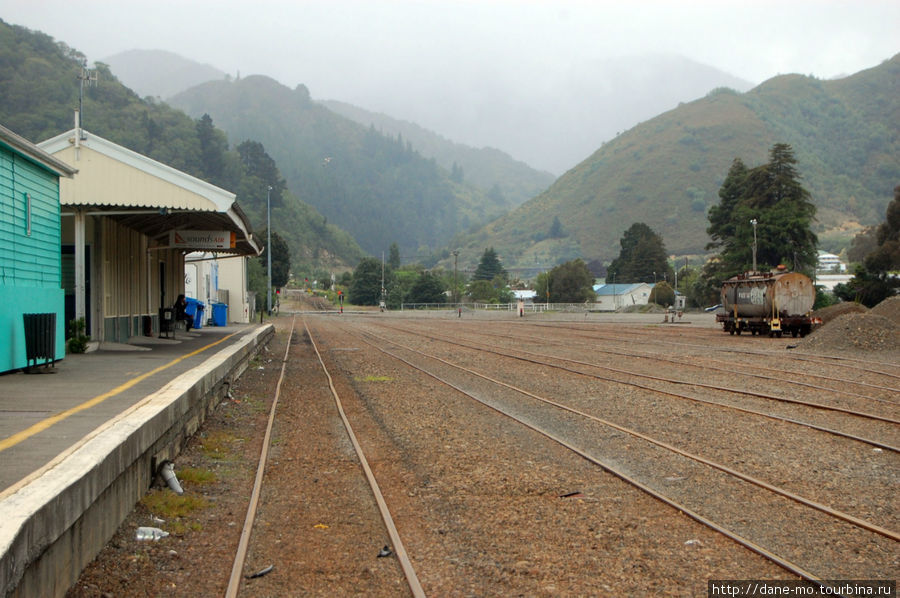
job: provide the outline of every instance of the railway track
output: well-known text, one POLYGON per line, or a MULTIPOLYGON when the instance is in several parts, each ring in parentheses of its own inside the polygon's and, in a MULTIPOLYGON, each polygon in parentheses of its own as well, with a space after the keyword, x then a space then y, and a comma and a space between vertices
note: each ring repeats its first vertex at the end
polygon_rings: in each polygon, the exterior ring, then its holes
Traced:
MULTIPOLYGON (((896 385, 890 386, 845 378, 825 375, 819 372, 798 371, 788 366, 783 354, 769 353, 758 351, 738 351, 730 348, 727 353, 745 356, 762 356, 782 360, 781 367, 777 368, 764 365, 742 363, 738 369, 734 363, 722 359, 694 356, 690 359, 669 357, 632 350, 618 350, 610 348, 611 344, 621 343, 621 338, 590 331, 574 328, 579 331, 578 336, 585 341, 583 346, 590 346, 590 350, 597 353, 640 358, 648 357, 656 361, 664 361, 688 367, 699 367, 723 372, 733 376, 752 377, 773 381, 777 381, 818 391, 826 391, 876 402, 900 405, 900 401, 896 397, 896 385), (806 380, 818 380, 836 385, 852 385, 881 392, 890 398, 875 397, 802 381, 786 377, 796 375, 801 376, 806 380)), ((872 374, 872 370, 857 368, 858 359, 843 359, 853 364, 854 370, 872 374)), ((791 354, 789 360, 811 361, 815 363, 824 363, 816 360, 810 360, 798 354, 791 354)), ((509 335, 509 338, 517 338, 524 341, 529 339, 521 335, 509 335)), ((877 375, 893 376, 885 372, 873 372, 877 375)), ((684 342, 681 346, 698 347, 684 342)), ((660 338, 654 338, 654 342, 660 342, 660 338)), ((891 364, 881 363, 878 365, 887 366, 891 364)), ((839 362, 843 358, 833 358, 839 362)), ((673 344, 667 339, 666 344, 673 344)), ((547 326, 535 325, 542 328, 547 326)))
MULTIPOLYGON (((616 334, 605 333, 595 328, 591 330, 581 325, 564 324, 528 323, 535 328, 566 328, 591 334, 596 341, 611 342, 623 342, 623 333, 632 341, 640 339, 646 341, 659 342, 663 336, 667 345, 692 350, 710 351, 720 355, 734 355, 742 358, 749 357, 774 358, 782 360, 783 355, 777 352, 735 345, 734 338, 729 346, 723 346, 718 342, 702 344, 697 337, 715 339, 720 337, 722 331, 706 329, 702 332, 692 328, 690 340, 685 340, 685 335, 682 331, 656 327, 649 331, 638 327, 616 328, 616 334)), ((896 363, 886 362, 874 358, 864 360, 855 357, 799 354, 791 354, 790 360, 824 366, 833 367, 868 376, 880 376, 891 381, 900 379, 896 363)), ((746 344, 759 344, 765 340, 746 337, 746 344)), ((774 341, 780 348, 786 348, 792 344, 787 339, 783 342, 774 341)), ((880 385, 872 385, 873 388, 887 388, 880 385)), ((892 391, 896 387, 886 387, 892 391)), ((845 379, 835 378, 841 382, 845 379)), ((867 386, 863 382, 855 382, 867 386)))
MULTIPOLYGON (((321 356, 312 335, 304 322, 304 333, 309 340, 328 383, 337 413, 354 450, 391 541, 392 554, 396 555, 411 594, 415 598, 424 598, 425 594, 410 560, 386 502, 366 456, 345 413, 341 399, 334 385, 332 377, 321 356)), ((284 355, 281 361, 281 369, 270 410, 260 458, 242 531, 225 594, 226 598, 237 598, 244 576, 245 565, 265 477, 264 478, 273 428, 282 386, 285 380, 285 370, 295 330, 295 318, 292 318, 284 355)), ((275 568, 270 566, 255 575, 266 575, 275 568)))
MULTIPOLYGON (((457 329, 452 338, 412 323, 361 317, 335 318, 305 314, 302 333, 292 328, 284 354, 264 444, 268 446, 282 386, 297 384, 284 375, 299 337, 311 347, 351 444, 391 542, 389 551, 403 572, 405 592, 413 596, 440 595, 458 589, 459 579, 438 575, 435 559, 447 560, 471 576, 472 563, 490 556, 503 545, 487 540, 488 550, 472 548, 482 542, 452 524, 442 540, 421 533, 429 514, 412 515, 428 504, 442 512, 457 501, 445 486, 457 484, 465 496, 476 488, 451 472, 406 449, 410 423, 418 420, 414 412, 395 412, 390 395, 363 381, 382 377, 360 375, 372 367, 368 353, 382 355, 375 371, 389 370, 395 377, 426 376, 439 386, 417 383, 423 393, 461 397, 504 417, 510 424, 483 424, 498 430, 518 426, 555 443, 570 454, 630 485, 668 510, 647 533, 662 539, 681 514, 777 567, 786 575, 825 585, 827 579, 890 578, 898 566, 896 514, 834 505, 818 496, 781 482, 751 457, 745 467, 681 443, 642 425, 631 425, 601 411, 596 400, 573 400, 585 389, 621 398, 620 386, 630 386, 636 394, 653 393, 671 402, 679 393, 651 387, 647 382, 689 385, 701 393, 718 392, 713 383, 666 380, 666 375, 624 371, 614 375, 610 367, 547 352, 561 341, 546 334, 540 350, 522 351, 495 346, 523 343, 520 329, 508 334, 457 329), (403 474, 384 461, 384 441, 375 438, 387 433, 394 448, 404 447, 395 460, 413 469, 403 474), (443 541, 462 537, 473 547, 451 547, 443 541), (408 553, 400 534, 414 539, 408 553), (353 397, 349 409, 341 401, 345 392, 353 397), (455 550, 471 555, 471 549, 481 557, 452 555, 455 550), (358 438, 353 428, 360 423, 364 432, 358 438), (523 367, 530 373, 524 382, 520 381, 523 367), (607 368, 608 376, 597 376, 597 369, 607 368), (643 375, 644 383, 625 379, 643 375), (407 485, 412 471, 418 481, 407 485), (409 420, 404 424, 392 421, 397 417, 409 420), (370 464, 369 453, 379 456, 370 464)), ((254 540, 252 515, 265 482, 266 457, 263 453, 227 596, 237 596, 246 567, 244 559, 254 540)), ((776 415, 782 425, 801 425, 842 435, 829 443, 852 455, 861 453, 853 444, 865 443, 886 455, 896 455, 898 448, 873 438, 862 438, 776 415)), ((461 458, 475 464, 486 458, 515 479, 521 470, 498 455, 476 457, 463 441, 461 458)), ((592 493, 563 492, 556 500, 574 496, 584 515, 607 500, 592 493)), ((835 408, 826 410, 836 417, 868 417, 869 423, 895 428, 892 418, 835 408)), ((515 566, 505 565, 517 576, 536 570, 520 557, 515 566)), ((526 537, 532 523, 541 527, 546 514, 517 524, 526 537)), ((750 409, 724 405, 746 417, 773 416, 750 409)), ((487 594, 511 583, 502 573, 487 594)), ((685 544, 713 545, 713 540, 700 535, 685 544)), ((795 401, 790 407, 812 411, 823 407, 795 401)), ((844 398, 864 401, 870 398, 847 390, 844 398)), ((520 458, 527 459, 532 450, 544 451, 531 442, 520 458)), ((652 352, 637 352, 639 358, 653 364, 652 352)), ((629 357, 629 351, 615 349, 610 357, 629 357)), ((759 391, 753 400, 776 400, 759 391)), ((457 420, 460 435, 471 422, 457 420)), ((661 360, 676 368, 686 366, 676 360, 661 360)), ((486 443, 494 453, 500 437, 486 443)), ((560 466, 558 457, 540 470, 560 466)), ((897 470, 890 467, 884 472, 896 480, 897 470)), ((573 581, 570 590, 586 587, 573 581)), ((570 345, 567 349, 576 352, 584 348, 570 345)), ((695 396, 690 401, 711 401, 695 396)), ((505 536, 506 527, 494 530, 505 536)))
MULTIPOLYGON (((195 532, 177 532, 153 546, 133 546, 134 525, 146 525, 144 512, 117 534, 114 565, 99 564, 72 598, 141 587, 135 579, 147 579, 150 593, 186 595, 222 590, 230 568, 237 589, 226 595, 676 595, 701 596, 712 579, 891 579, 900 567, 895 496, 899 465, 896 451, 752 413, 767 405, 833 422, 864 421, 872 440, 884 442, 896 424, 747 395, 730 395, 728 408, 675 396, 714 401, 716 377, 734 373, 654 358, 654 351, 670 356, 663 347, 617 345, 610 354, 586 356, 593 344, 577 326, 535 327, 518 320, 473 322, 368 314, 305 313, 294 321, 280 317, 272 353, 262 357, 234 387, 234 397, 222 403, 194 451, 186 451, 178 462, 219 473, 215 488, 186 484, 187 494, 209 493, 212 501, 195 532), (614 367, 631 352, 643 354, 621 367, 662 379, 683 369, 706 387, 666 387, 667 383, 599 370, 574 361, 614 367), (420 583, 410 585, 401 554, 420 583), (232 522, 245 509, 256 516, 232 522), (366 468, 380 490, 369 488, 366 468), (269 454, 255 463, 262 445, 269 454)), ((785 394, 816 391, 818 401, 853 401, 883 415, 893 407, 875 388, 839 386, 838 393, 787 384, 785 394)), ((754 389, 773 394, 779 381, 754 376, 754 389)))
MULTIPOLYGON (((395 335, 391 338, 367 333, 371 346, 423 372, 513 419, 538 431, 645 491, 651 492, 657 499, 662 500, 756 552, 763 555, 795 574, 807 579, 821 579, 790 559, 777 554, 791 551, 784 548, 791 543, 785 537, 806 537, 805 548, 815 547, 812 552, 819 554, 847 551, 852 553, 854 544, 865 545, 874 541, 880 543, 880 550, 892 551, 900 537, 897 532, 832 508, 746 474, 740 473, 729 467, 706 458, 677 449, 669 444, 586 413, 509 384, 415 348, 400 343, 395 335), (411 353, 420 359, 424 357, 494 384, 543 404, 623 433, 658 448, 713 469, 717 472, 755 487, 753 492, 761 489, 793 502, 851 527, 856 531, 832 529, 824 542, 814 542, 803 530, 811 527, 818 529, 834 527, 834 523, 824 523, 807 514, 793 513, 787 517, 766 519, 767 523, 799 522, 802 527, 786 531, 782 527, 781 540, 755 541, 745 536, 746 532, 735 532, 735 524, 721 525, 701 513, 710 506, 691 507, 688 503, 671 498, 635 476, 627 474, 622 468, 611 465, 609 459, 597 459, 590 451, 579 448, 580 442, 558 432, 574 425, 584 427, 584 422, 553 425, 540 427, 528 422, 527 418, 515 414, 515 409, 500 407, 495 399, 484 400, 483 396, 496 396, 496 390, 475 392, 462 388, 470 383, 456 384, 448 376, 433 372, 433 366, 426 367, 396 353, 398 349, 411 353), (853 542, 843 544, 842 548, 834 549, 834 538, 851 534, 854 538, 853 542), (874 534, 879 540, 865 539, 859 535, 874 534), (765 547, 766 543, 775 545, 777 549, 771 550, 765 547), (389 345, 396 347, 391 350, 384 349, 389 345)), ((705 480, 711 489, 718 483, 716 495, 734 497, 736 492, 731 481, 711 481, 709 475, 695 472, 690 477, 705 480)), ((651 450, 643 463, 654 462, 661 457, 651 450)), ((611 451, 613 455, 628 453, 623 444, 611 451)), ((738 502, 745 504, 762 501, 767 503, 770 499, 753 498, 738 502)), ((760 534, 760 530, 744 525, 749 535, 760 534)), ((741 515, 732 513, 724 518, 740 521, 741 515)), ((630 467, 636 467, 638 459, 630 457, 630 467)), ((670 465, 675 470, 685 469, 685 465, 670 465)), ((747 496, 748 490, 741 490, 738 495, 747 496)), ((890 570, 890 564, 885 564, 885 571, 890 570)), ((636 448, 631 444, 630 452, 636 448)), ((690 497, 696 503, 698 498, 690 497)))
MULTIPOLYGON (((766 402, 775 402, 833 412, 861 420, 865 423, 850 423, 858 429, 870 428, 873 423, 881 425, 889 436, 897 434, 897 427, 900 423, 895 417, 777 395, 771 393, 748 390, 731 386, 724 386, 645 373, 623 368, 559 356, 522 350, 500 350, 493 346, 461 342, 458 334, 453 338, 435 335, 421 329, 411 332, 407 329, 407 333, 464 348, 491 353, 549 368, 631 386, 677 398, 744 412, 798 425, 865 443, 881 449, 898 452, 900 448, 890 442, 874 439, 836 427, 810 421, 804 416, 788 416, 745 406, 738 401, 725 402, 719 397, 714 400, 680 392, 676 392, 646 383, 585 371, 585 368, 601 370, 614 374, 682 387, 690 387, 714 391, 722 395, 737 395, 762 399, 766 402), (564 362, 570 365, 566 366, 554 362, 564 362), (577 366, 581 369, 573 369, 571 365, 577 366)), ((617 355, 638 358, 647 358, 645 353, 618 351, 617 355)), ((787 380, 770 378, 777 382, 780 387, 789 384, 787 380)), ((481 336, 487 334, 481 330, 468 333, 481 336)), ((405 331, 403 328, 391 328, 395 332, 405 331)), ((552 340, 542 339, 542 343, 552 343, 552 340)), ((671 361, 665 356, 658 361, 671 361)))

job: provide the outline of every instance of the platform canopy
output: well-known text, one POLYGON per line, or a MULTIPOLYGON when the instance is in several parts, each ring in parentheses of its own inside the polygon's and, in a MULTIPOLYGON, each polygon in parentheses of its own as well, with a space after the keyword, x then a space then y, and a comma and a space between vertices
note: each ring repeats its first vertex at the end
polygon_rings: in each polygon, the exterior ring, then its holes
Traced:
MULTIPOLYGON (((234 194, 84 130, 78 136, 74 129, 38 144, 41 149, 78 169, 77 180, 62 179, 60 186, 61 206, 64 211, 76 211, 89 215, 113 218, 122 225, 145 234, 161 247, 170 246, 173 231, 214 231, 234 233, 234 246, 216 248, 215 252, 257 256, 262 250, 253 235, 247 218, 235 200, 234 194)), ((199 244, 195 246, 179 245, 185 252, 209 250, 209 245, 199 244)))

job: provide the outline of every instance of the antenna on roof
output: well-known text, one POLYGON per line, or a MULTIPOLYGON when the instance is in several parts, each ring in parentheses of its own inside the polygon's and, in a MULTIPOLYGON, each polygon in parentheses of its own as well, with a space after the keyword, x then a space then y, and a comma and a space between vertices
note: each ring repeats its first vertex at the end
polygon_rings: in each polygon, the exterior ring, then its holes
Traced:
POLYGON ((98 76, 96 72, 93 72, 87 69, 87 61, 84 60, 79 76, 78 74, 79 84, 79 124, 75 125, 78 128, 77 135, 81 140, 86 139, 83 135, 83 122, 84 124, 83 107, 84 84, 86 80, 89 85, 97 82, 98 76))

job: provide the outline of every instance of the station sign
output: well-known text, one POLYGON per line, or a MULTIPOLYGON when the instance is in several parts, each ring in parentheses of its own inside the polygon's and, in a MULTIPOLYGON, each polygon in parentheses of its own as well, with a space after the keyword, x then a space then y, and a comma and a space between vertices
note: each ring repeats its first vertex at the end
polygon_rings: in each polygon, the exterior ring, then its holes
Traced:
POLYGON ((170 235, 169 244, 171 248, 198 249, 231 249, 236 247, 236 233, 229 231, 178 230, 171 230, 170 235))

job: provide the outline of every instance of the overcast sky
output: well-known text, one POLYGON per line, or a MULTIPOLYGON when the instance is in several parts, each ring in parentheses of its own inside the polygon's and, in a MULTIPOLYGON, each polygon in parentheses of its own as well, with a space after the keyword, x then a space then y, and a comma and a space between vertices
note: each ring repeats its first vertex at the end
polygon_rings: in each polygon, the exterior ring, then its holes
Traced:
MULTIPOLYGON (((513 115, 525 100, 542 99, 546 114, 573 112, 573 120, 585 118, 565 102, 553 108, 553 99, 602 79, 597 65, 618 57, 676 54, 756 84, 778 74, 797 73, 829 79, 875 66, 900 51, 900 0, 328 0, 0 0, 0 19, 44 32, 86 54, 91 63, 130 49, 164 49, 235 75, 265 74, 290 87, 305 83, 314 99, 336 99, 415 122, 470 145, 492 145, 540 167, 560 172, 598 147, 603 140, 637 122, 606 123, 607 130, 573 130, 547 123, 550 133, 533 127, 534 114, 513 115), (589 137, 568 156, 562 154, 580 132, 589 137), (512 139, 514 133, 533 128, 534 139, 512 139), (508 124, 489 110, 509 111, 508 124), (490 130, 511 124, 512 132, 490 130), (556 148, 548 142, 557 133, 556 148)), ((623 106, 609 108, 586 97, 587 106, 607 118, 623 117, 635 100, 622 96, 623 106)))
POLYGON ((430 71, 451 68, 463 71, 472 66, 528 71, 567 67, 574 60, 649 53, 676 53, 756 83, 780 73, 802 73, 828 78, 874 66, 900 51, 900 3, 896 0, 751 0, 583 1, 567 0, 253 0, 155 0, 149 3, 130 0, 0 0, 0 16, 8 22, 39 30, 84 52, 92 62, 128 49, 165 49, 231 73, 268 75, 291 87, 304 82, 315 97, 357 101, 387 73, 392 81, 407 79, 411 85, 430 71))

